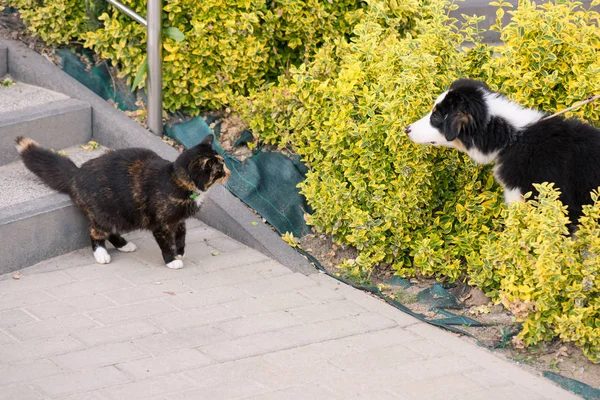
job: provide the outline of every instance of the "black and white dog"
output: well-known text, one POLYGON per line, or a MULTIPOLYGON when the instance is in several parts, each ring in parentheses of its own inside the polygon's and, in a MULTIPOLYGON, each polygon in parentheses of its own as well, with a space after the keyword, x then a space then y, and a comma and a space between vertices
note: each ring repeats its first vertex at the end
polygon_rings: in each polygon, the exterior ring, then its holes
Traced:
POLYGON ((567 206, 572 224, 577 224, 583 205, 591 203, 590 192, 600 186, 600 130, 578 120, 556 117, 544 120, 548 115, 541 111, 524 108, 498 93, 492 92, 485 83, 467 79, 461 79, 454 82, 447 91, 441 94, 435 102, 431 112, 418 121, 406 127, 406 132, 411 140, 416 143, 452 147, 464 152, 475 162, 481 164, 495 163, 494 176, 503 187, 506 202, 520 201, 523 194, 531 191, 535 194, 533 183, 553 182, 561 192, 560 200, 567 206))

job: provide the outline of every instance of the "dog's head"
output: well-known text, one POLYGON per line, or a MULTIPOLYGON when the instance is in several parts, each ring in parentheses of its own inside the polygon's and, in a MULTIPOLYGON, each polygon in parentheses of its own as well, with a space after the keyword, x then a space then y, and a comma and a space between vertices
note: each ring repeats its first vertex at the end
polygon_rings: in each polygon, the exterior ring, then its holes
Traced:
POLYGON ((488 112, 485 98, 491 91, 485 83, 467 79, 461 79, 454 82, 447 91, 441 94, 435 102, 430 113, 418 121, 406 127, 406 132, 411 140, 416 143, 456 148, 469 154, 481 141, 485 141, 483 129, 488 119, 488 112))

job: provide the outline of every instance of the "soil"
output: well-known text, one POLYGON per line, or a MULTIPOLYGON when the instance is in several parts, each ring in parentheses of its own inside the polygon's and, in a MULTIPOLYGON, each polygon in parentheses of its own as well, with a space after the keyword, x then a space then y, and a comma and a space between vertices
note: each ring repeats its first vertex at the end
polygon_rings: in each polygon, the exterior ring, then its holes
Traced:
MULTIPOLYGON (((480 291, 465 284, 460 284, 447 289, 460 300, 462 308, 447 310, 456 315, 470 317, 485 326, 477 327, 457 326, 461 329, 474 336, 480 344, 499 352, 518 363, 532 368, 540 372, 551 371, 569 378, 575 379, 592 387, 600 389, 600 364, 591 363, 575 345, 558 340, 523 349, 518 342, 510 339, 519 331, 519 325, 515 322, 512 314, 501 305, 495 305, 480 291)), ((378 265, 372 272, 368 282, 358 282, 380 286, 384 295, 395 299, 415 312, 430 318, 444 317, 431 310, 429 305, 417 301, 417 294, 433 286, 437 280, 423 277, 409 279, 412 286, 404 289, 385 282, 395 274, 388 265, 378 265)), ((348 246, 335 244, 331 236, 324 234, 311 234, 301 239, 300 244, 304 250, 312 255, 331 274, 344 277, 344 272, 336 267, 345 260, 354 260, 358 255, 358 251, 348 246)))

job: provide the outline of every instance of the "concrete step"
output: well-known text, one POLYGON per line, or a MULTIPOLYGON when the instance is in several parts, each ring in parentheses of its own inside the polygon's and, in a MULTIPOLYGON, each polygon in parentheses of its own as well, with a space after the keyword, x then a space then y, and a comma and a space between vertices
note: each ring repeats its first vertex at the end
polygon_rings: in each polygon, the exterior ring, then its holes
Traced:
POLYGON ((14 137, 19 136, 26 136, 32 138, 46 146, 58 149, 89 141, 92 136, 92 130, 91 109, 90 105, 80 100, 72 99, 65 95, 38 87, 18 82, 9 87, 0 86, 0 165, 4 165, 18 160, 18 155, 14 148, 14 137))
MULTIPOLYGON (((21 161, 0 166, 0 274, 11 272, 36 263, 89 245, 89 238, 87 232, 87 221, 68 196, 53 191, 40 182, 37 177, 27 170, 21 161)), ((77 145, 63 150, 77 165, 103 154, 107 149, 102 147, 96 150, 85 150, 77 145)))

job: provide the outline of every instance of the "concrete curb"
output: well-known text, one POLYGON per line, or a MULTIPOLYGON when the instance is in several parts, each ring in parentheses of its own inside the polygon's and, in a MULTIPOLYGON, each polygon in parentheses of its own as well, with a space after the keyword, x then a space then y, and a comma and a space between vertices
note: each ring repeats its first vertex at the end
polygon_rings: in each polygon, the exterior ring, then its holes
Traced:
MULTIPOLYGON (((43 57, 19 42, 11 41, 0 41, 0 48, 4 47, 8 48, 8 71, 16 80, 59 92, 89 104, 92 109, 92 134, 94 139, 103 145, 115 149, 131 147, 143 147, 151 149, 165 159, 173 160, 178 156, 178 152, 105 101, 43 57)), ((216 187, 210 191, 202 210, 197 217, 210 226, 278 261, 292 270, 305 274, 316 273, 311 264, 291 248, 268 226, 264 224, 238 199, 222 187, 216 187), (258 225, 251 224, 258 221, 258 225)))
POLYGON ((44 146, 59 149, 86 142, 92 138, 91 117, 91 108, 87 103, 73 99, 55 101, 37 106, 21 109, 16 112, 10 112, 0 113, 0 165, 7 164, 18 160, 18 154, 14 149, 14 138, 19 135, 29 137, 37 141, 44 146))
POLYGON ((0 43, 0 78, 4 77, 8 72, 8 59, 7 61, 8 53, 7 48, 0 43))
POLYGON ((86 219, 73 203, 68 196, 61 194, 54 194, 48 196, 0 209, 0 248, 6 249, 0 259, 0 273, 8 273, 25 266, 30 266, 46 259, 61 255, 89 245, 88 224, 86 219), (9 251, 16 246, 29 251, 9 251), (35 251, 41 248, 45 251, 35 251))

